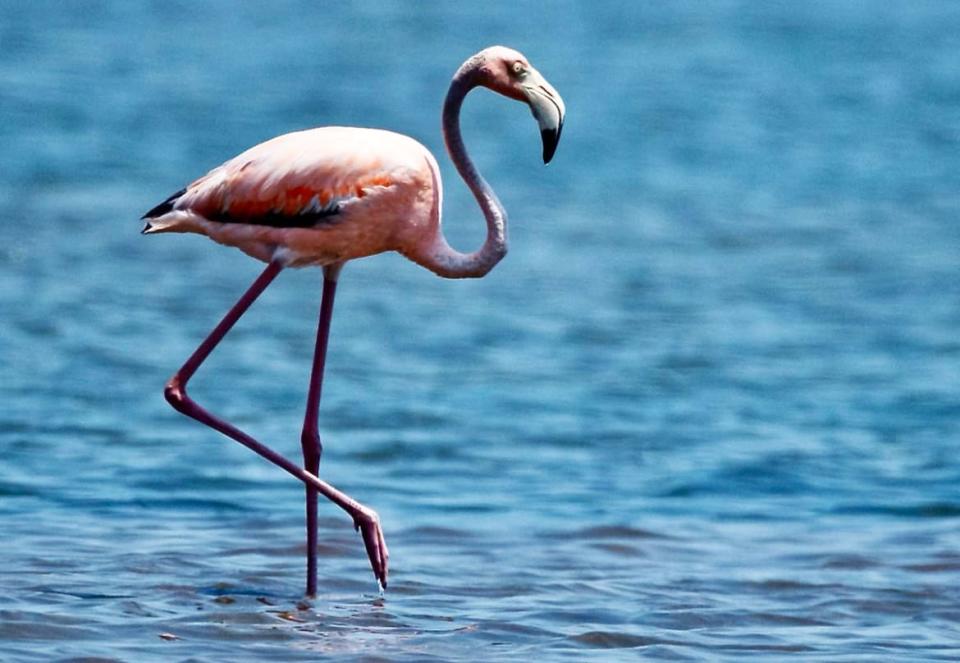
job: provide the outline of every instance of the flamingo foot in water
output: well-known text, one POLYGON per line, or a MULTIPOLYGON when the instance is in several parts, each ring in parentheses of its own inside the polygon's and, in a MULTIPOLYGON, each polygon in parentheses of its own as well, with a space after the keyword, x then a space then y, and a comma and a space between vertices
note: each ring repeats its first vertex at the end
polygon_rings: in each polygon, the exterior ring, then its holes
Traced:
POLYGON ((382 591, 387 585, 389 551, 387 547, 378 514, 369 508, 361 506, 354 515, 354 528, 361 533, 371 566, 382 591))

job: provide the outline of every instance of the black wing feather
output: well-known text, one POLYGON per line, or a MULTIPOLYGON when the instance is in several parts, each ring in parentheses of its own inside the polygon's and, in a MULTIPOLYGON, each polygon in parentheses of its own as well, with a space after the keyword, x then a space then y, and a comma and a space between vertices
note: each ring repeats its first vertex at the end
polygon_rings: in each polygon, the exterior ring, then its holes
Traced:
POLYGON ((156 218, 170 212, 173 208, 176 201, 186 193, 186 188, 184 188, 169 197, 161 203, 148 211, 140 219, 145 219, 156 218))
POLYGON ((334 205, 314 212, 307 212, 293 215, 276 212, 249 217, 231 214, 229 210, 205 215, 210 220, 228 224, 232 223, 260 225, 278 228, 308 228, 335 223, 341 210, 339 204, 334 205))

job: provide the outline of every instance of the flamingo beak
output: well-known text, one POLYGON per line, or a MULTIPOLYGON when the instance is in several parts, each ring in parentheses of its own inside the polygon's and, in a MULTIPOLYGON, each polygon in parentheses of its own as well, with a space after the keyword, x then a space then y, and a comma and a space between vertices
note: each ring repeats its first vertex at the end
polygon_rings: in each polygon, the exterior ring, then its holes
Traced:
POLYGON ((543 160, 545 164, 549 163, 553 157, 559 142, 565 115, 565 105, 559 94, 543 77, 539 72, 531 67, 521 84, 521 88, 534 117, 537 121, 541 132, 543 147, 543 160))

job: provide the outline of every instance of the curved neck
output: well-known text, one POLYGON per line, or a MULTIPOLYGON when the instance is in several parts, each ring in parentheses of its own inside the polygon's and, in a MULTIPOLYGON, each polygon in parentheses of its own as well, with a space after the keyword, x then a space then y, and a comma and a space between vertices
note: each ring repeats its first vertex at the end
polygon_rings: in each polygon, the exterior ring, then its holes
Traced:
POLYGON ((480 174, 466 151, 461 134, 459 119, 462 102, 468 92, 477 85, 475 74, 480 62, 468 62, 454 77, 444 103, 442 118, 442 129, 447 151, 457 170, 474 195, 485 217, 487 228, 486 240, 480 249, 471 253, 459 253, 447 243, 441 228, 439 209, 435 235, 423 263, 427 268, 441 276, 452 278, 472 278, 483 277, 507 254, 506 212, 489 185, 480 174))

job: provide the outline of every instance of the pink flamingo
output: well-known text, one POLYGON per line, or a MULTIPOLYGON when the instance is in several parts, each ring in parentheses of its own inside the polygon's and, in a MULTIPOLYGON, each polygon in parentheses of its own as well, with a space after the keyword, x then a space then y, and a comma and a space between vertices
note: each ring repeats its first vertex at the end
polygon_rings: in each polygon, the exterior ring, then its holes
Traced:
POLYGON ((466 94, 479 85, 528 104, 541 129, 544 163, 550 162, 559 140, 566 108, 560 96, 520 52, 500 46, 487 48, 467 60, 454 75, 442 111, 442 130, 449 156, 475 197, 486 219, 487 237, 480 250, 464 255, 450 247, 441 230, 442 185, 436 160, 426 148, 409 137, 388 131, 363 128, 327 127, 286 134, 256 145, 201 177, 146 213, 143 233, 184 232, 200 233, 267 263, 267 267, 165 386, 165 397, 175 409, 238 441, 306 484, 307 558, 307 595, 316 595, 317 499, 319 493, 348 513, 361 533, 372 568, 381 587, 387 587, 388 551, 377 513, 317 477, 322 448, 318 430, 318 409, 337 279, 345 261, 393 250, 445 278, 475 278, 484 276, 507 254, 506 212, 467 154, 459 126, 459 113, 466 94), (322 266, 324 278, 318 330, 301 439, 303 468, 198 405, 186 392, 187 382, 226 334, 284 267, 322 266))

